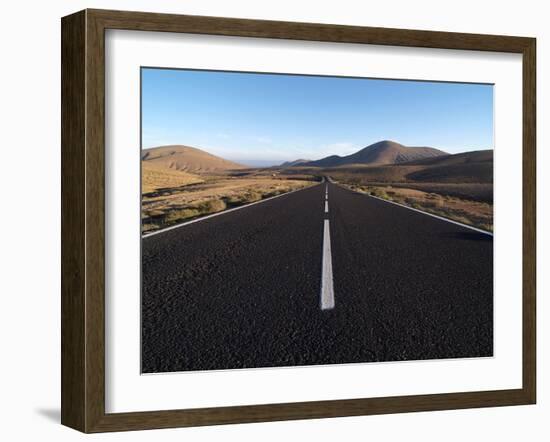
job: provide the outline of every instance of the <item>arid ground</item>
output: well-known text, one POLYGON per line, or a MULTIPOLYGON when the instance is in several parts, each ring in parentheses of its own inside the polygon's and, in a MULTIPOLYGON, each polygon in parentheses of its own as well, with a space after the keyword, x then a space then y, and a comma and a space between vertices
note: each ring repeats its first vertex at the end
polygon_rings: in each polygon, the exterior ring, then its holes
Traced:
POLYGON ((196 218, 310 186, 320 179, 314 175, 306 174, 286 173, 280 170, 260 169, 247 168, 238 164, 225 161, 197 149, 179 146, 172 146, 168 148, 163 148, 146 151, 142 160, 142 232, 146 233, 196 218))
POLYGON ((347 157, 330 156, 316 161, 300 160, 289 161, 277 166, 262 168, 253 168, 212 155, 202 150, 185 146, 166 146, 144 150, 142 154, 142 232, 146 233, 196 218, 310 186, 326 177, 346 188, 412 207, 488 231, 493 230, 493 152, 489 150, 450 155, 436 149, 424 147, 407 147, 391 141, 383 141, 367 147, 347 157))

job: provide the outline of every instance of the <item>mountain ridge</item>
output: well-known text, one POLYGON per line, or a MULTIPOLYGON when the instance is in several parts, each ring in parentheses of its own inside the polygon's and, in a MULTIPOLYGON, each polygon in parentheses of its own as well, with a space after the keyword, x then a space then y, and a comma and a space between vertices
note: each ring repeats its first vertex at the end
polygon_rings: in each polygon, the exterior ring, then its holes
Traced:
POLYGON ((233 162, 209 153, 201 149, 183 145, 167 145, 142 150, 141 156, 141 160, 150 166, 169 169, 186 172, 199 173, 247 168, 247 166, 233 162))
POLYGON ((334 167, 343 165, 360 164, 373 164, 377 165, 392 164, 399 164, 422 159, 449 155, 448 153, 441 150, 430 147, 413 147, 405 146, 392 140, 383 140, 365 147, 354 153, 346 156, 331 155, 321 159, 300 164, 300 166, 325 167, 334 167))

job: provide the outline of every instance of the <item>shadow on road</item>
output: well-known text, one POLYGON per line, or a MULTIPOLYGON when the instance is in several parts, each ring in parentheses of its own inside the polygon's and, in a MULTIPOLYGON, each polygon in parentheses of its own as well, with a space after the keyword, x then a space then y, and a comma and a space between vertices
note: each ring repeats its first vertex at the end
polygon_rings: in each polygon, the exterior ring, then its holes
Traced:
POLYGON ((441 235, 442 237, 462 240, 475 241, 480 241, 493 242, 493 236, 487 234, 471 231, 473 232, 458 232, 448 233, 441 235))

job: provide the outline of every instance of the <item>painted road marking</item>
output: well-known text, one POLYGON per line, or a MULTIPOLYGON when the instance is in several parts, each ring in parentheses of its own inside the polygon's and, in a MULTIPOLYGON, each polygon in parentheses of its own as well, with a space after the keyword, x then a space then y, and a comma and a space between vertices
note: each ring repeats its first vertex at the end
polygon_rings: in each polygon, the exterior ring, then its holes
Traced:
POLYGON ((211 218, 229 213, 238 210, 246 208, 278 198, 297 192, 315 187, 317 184, 310 187, 305 187, 301 189, 297 189, 286 193, 263 199, 255 202, 225 210, 216 213, 192 220, 178 224, 159 230, 143 235, 142 234, 142 239, 148 238, 164 232, 182 227, 187 225, 206 220, 211 218))
POLYGON ((324 223, 323 246, 322 266, 322 270, 321 293, 320 297, 321 309, 324 310, 333 309, 335 305, 333 283, 332 260, 331 254, 330 233, 329 220, 325 218, 324 223))
POLYGON ((328 200, 325 200, 325 213, 328 213, 328 200))

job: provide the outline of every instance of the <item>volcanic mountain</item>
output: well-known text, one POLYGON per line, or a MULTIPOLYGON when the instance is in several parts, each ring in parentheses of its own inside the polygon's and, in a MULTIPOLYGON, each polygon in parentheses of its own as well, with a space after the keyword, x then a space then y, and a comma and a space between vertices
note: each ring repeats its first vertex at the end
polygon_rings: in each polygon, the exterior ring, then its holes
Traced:
POLYGON ((180 145, 168 145, 142 150, 141 158, 146 166, 201 174, 202 173, 247 168, 246 166, 226 160, 222 158, 208 153, 200 149, 192 147, 180 145))
POLYGON ((373 144, 366 147, 353 154, 343 157, 336 155, 329 156, 322 159, 300 164, 300 166, 333 167, 344 165, 359 164, 370 164, 375 165, 394 164, 398 164, 435 157, 448 156, 446 152, 430 147, 408 147, 393 141, 385 140, 373 144))

